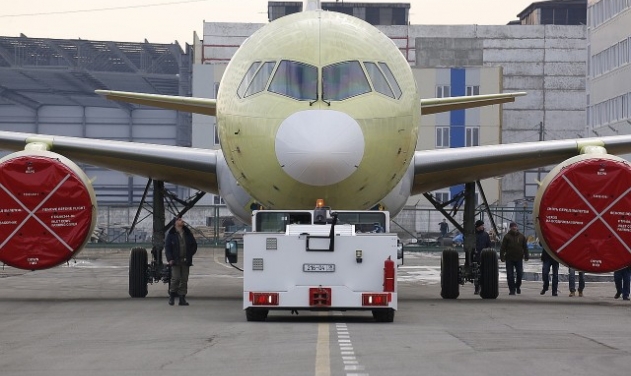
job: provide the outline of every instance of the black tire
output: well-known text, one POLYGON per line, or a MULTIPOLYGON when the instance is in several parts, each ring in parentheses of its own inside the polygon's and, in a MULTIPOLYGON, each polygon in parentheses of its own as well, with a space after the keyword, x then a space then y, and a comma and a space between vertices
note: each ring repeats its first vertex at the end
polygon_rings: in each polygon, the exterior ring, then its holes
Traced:
POLYGON ((459 295, 459 256, 457 251, 452 249, 443 250, 441 262, 441 296, 445 299, 456 299, 459 295))
POLYGON ((265 321, 268 315, 269 310, 265 309, 257 308, 248 307, 250 308, 246 308, 246 320, 249 322, 258 322, 265 321))
POLYGON ((496 299, 499 294, 499 282, 498 259, 496 251, 493 249, 488 248, 483 250, 482 251, 480 257, 480 297, 484 299, 496 299))
POLYGON ((395 313, 395 310, 391 308, 387 308, 389 309, 378 309, 372 310, 372 312, 374 319, 378 322, 393 322, 395 313))
POLYGON ((147 270, 148 268, 147 260, 148 258, 146 248, 133 248, 130 253, 129 272, 129 295, 133 298, 143 298, 147 296, 148 292, 147 270))

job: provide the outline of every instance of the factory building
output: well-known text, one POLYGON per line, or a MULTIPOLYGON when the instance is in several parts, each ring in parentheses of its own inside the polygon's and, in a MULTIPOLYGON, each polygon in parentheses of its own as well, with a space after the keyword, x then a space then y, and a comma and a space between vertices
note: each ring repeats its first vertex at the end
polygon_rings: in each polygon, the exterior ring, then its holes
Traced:
POLYGON ((627 134, 631 133, 631 47, 631 0, 589 0, 587 21, 588 35, 588 47, 587 106, 588 111, 587 136, 627 134))

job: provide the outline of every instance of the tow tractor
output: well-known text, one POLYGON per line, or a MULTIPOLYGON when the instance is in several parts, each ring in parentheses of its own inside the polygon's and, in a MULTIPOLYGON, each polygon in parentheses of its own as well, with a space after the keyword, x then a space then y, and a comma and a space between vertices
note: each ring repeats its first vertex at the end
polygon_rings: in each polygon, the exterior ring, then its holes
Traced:
POLYGON ((377 322, 392 322, 397 308, 397 264, 402 262, 402 249, 398 244, 398 235, 389 233, 389 213, 385 211, 332 211, 320 201, 314 210, 253 210, 252 231, 244 235, 244 261, 243 304, 247 321, 265 321, 270 310, 284 310, 296 313, 301 310, 318 311, 370 310, 377 322))

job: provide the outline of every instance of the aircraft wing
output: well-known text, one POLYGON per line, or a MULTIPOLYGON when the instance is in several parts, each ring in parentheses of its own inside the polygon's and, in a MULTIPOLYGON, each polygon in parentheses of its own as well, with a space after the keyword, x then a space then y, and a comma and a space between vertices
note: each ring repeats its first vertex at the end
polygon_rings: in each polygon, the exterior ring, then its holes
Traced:
POLYGON ((472 108, 505 103, 514 102, 516 97, 526 95, 526 92, 514 92, 516 93, 492 94, 487 95, 465 96, 455 97, 437 98, 421 99, 421 114, 424 115, 434 114, 442 112, 472 108))
MULTIPOLYGON (((112 100, 155 107, 215 116, 216 114, 216 100, 213 99, 138 93, 134 92, 115 91, 105 90, 95 90, 96 93, 102 95, 106 98, 112 100)), ((525 92, 469 96, 438 98, 421 99, 421 114, 426 115, 455 110, 479 107, 510 102, 514 102, 516 97, 526 95, 525 92)))
POLYGON ((216 116, 216 100, 214 99, 163 95, 119 91, 99 90, 95 90, 96 93, 102 95, 106 98, 112 100, 174 110, 209 115, 216 116))
POLYGON ((412 189, 412 194, 418 194, 454 185, 503 175, 529 169, 560 163, 569 158, 580 154, 585 146, 603 146, 609 154, 618 155, 631 153, 631 135, 619 136, 558 140, 469 147, 420 151, 416 151, 414 157, 414 179, 412 189))
POLYGON ((49 150, 65 156, 70 159, 79 162, 185 186, 211 193, 218 193, 217 172, 217 161, 220 151, 165 145, 160 145, 107 140, 34 134, 0 131, 0 149, 14 151, 24 150, 26 144, 32 142, 40 142, 48 145, 49 150))

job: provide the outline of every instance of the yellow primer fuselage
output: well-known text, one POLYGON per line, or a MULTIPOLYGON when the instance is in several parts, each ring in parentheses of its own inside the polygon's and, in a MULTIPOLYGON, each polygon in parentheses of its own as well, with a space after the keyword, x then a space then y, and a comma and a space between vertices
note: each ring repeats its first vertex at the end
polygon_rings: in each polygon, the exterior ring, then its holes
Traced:
MULTIPOLYGON (((403 176, 414 154, 421 110, 415 82, 409 64, 391 40, 375 28, 359 19, 335 12, 307 11, 284 17, 262 28, 248 39, 237 52, 226 69, 217 97, 217 118, 220 141, 228 166, 240 185, 259 203, 270 208, 312 208, 317 198, 325 198, 326 204, 339 209, 353 209, 368 208, 376 204, 392 190, 403 176), (306 184, 291 177, 279 163, 275 150, 276 136, 282 122, 294 113, 313 110, 342 112, 355 119, 363 134, 364 151, 360 161, 349 176, 333 184, 306 184), (237 90, 250 65, 256 61, 292 60, 316 66, 320 79, 323 66, 345 61, 386 62, 401 87, 402 95, 397 100, 374 91, 339 101, 324 102, 321 98, 313 103, 298 100, 266 91, 244 98, 237 96, 237 90)), ((320 81, 318 92, 323 93, 320 81)))

